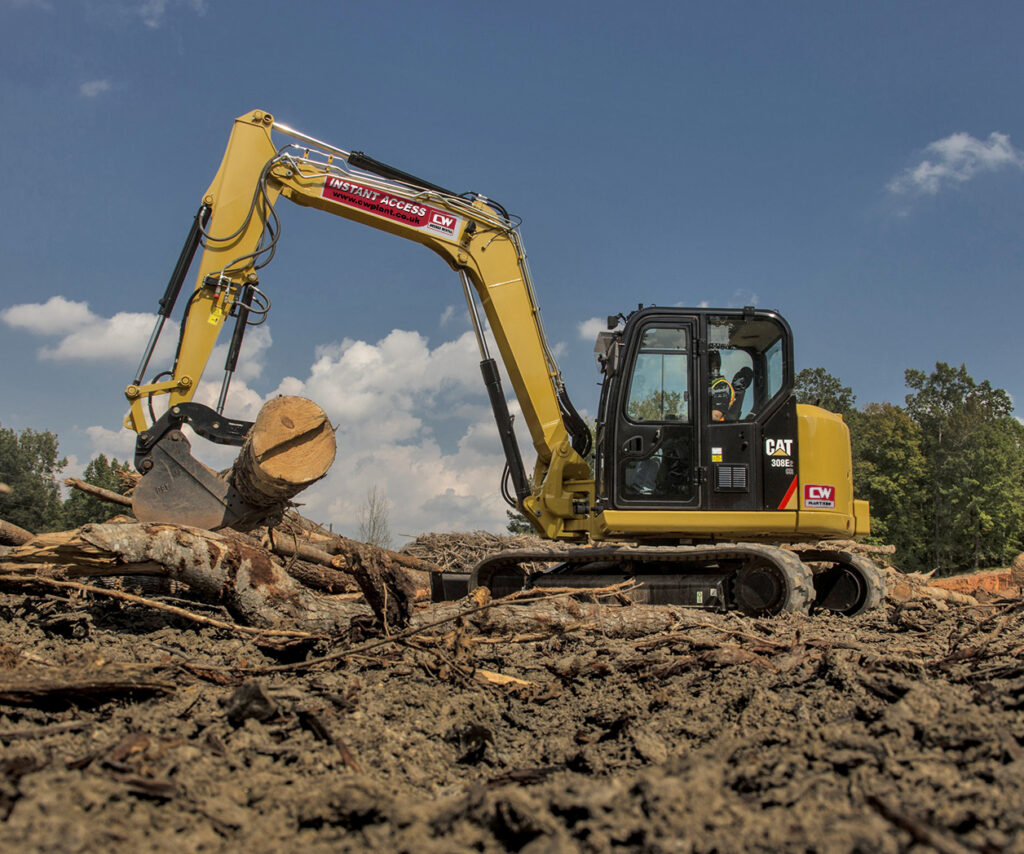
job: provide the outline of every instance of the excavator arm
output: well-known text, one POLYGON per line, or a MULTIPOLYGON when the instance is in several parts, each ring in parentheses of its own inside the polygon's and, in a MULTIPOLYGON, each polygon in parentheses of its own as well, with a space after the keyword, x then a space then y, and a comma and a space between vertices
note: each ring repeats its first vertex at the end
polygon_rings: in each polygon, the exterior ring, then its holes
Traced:
MULTIPOLYGON (((444 259, 461 278, 481 352, 481 367, 497 422, 517 505, 539 533, 552 538, 578 538, 595 494, 586 460, 590 432, 569 401, 556 362, 546 341, 518 227, 501 206, 475 194, 459 195, 357 153, 345 151, 278 124, 270 114, 256 110, 236 119, 222 163, 203 200, 161 303, 156 326, 135 378, 125 391, 131 407, 124 424, 139 434, 136 463, 143 472, 141 504, 175 508, 175 478, 201 480, 202 502, 230 504, 219 484, 178 445, 172 447, 167 438, 184 422, 213 442, 241 444, 249 425, 221 415, 246 326, 263 315, 270 304, 259 288, 259 271, 272 260, 282 228, 275 206, 281 197, 423 244, 444 259), (194 287, 187 301, 172 370, 143 382, 160 333, 173 308, 196 253, 202 248, 194 287), (479 300, 538 455, 532 478, 525 474, 495 362, 490 356, 477 308, 479 300), (192 401, 224 324, 232 317, 235 321, 219 400, 215 410, 192 401), (165 481, 143 489, 157 457, 171 453, 177 459, 171 467, 161 466, 165 481), (157 419, 152 399, 168 395, 168 411, 157 419), (290 141, 275 145, 274 133, 290 141)), ((218 516, 215 506, 211 517, 185 514, 192 522, 218 516)), ((194 493, 186 503, 195 507, 194 493)))

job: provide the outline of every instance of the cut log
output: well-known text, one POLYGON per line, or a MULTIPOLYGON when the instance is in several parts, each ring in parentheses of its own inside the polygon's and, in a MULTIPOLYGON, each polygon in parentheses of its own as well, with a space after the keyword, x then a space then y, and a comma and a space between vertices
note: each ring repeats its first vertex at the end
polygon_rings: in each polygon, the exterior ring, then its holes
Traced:
POLYGON ((34 536, 32 533, 12 523, 0 519, 0 545, 19 546, 31 540, 34 536))
POLYGON ((242 531, 279 521, 293 497, 324 476, 333 462, 336 449, 334 431, 321 407, 306 398, 289 396, 272 399, 261 410, 231 468, 218 474, 191 455, 191 444, 180 429, 169 430, 139 463, 144 475, 132 494, 132 508, 138 520, 150 524, 174 524, 210 530, 232 528, 242 531))
POLYGON ((955 590, 951 590, 923 583, 911 576, 888 576, 886 583, 886 597, 889 601, 899 603, 914 600, 927 599, 961 605, 978 605, 978 600, 973 597, 955 590))
POLYGON ((324 411, 314 401, 294 396, 282 396, 271 400, 262 408, 227 478, 246 503, 257 508, 283 507, 290 499, 326 475, 335 458, 336 446, 334 431, 324 411))
POLYGON ((150 573, 157 571, 187 586, 208 601, 223 604, 236 620, 250 626, 273 629, 294 629, 315 634, 331 634, 346 629, 359 607, 317 594, 298 583, 264 550, 252 547, 236 534, 220 534, 178 526, 131 524, 93 524, 74 531, 42 536, 0 558, 0 569, 6 572, 63 579, 139 574, 141 568, 150 573))
POLYGON ((973 595, 978 591, 999 595, 1015 593, 1020 585, 1012 576, 1012 569, 988 570, 973 573, 934 579, 929 582, 929 586, 936 588, 941 588, 969 595, 973 595))
MULTIPOLYGON (((43 575, 61 580, 88 577, 159 573, 188 586, 209 601, 223 604, 241 623, 262 628, 291 628, 314 633, 335 632, 347 625, 354 613, 348 604, 316 594, 300 584, 266 550, 252 545, 242 535, 208 532, 176 525, 92 524, 76 530, 40 536, 0 559, 0 568, 13 573, 43 575)), ((329 564, 330 568, 311 579, 318 588, 343 586, 341 565, 356 581, 380 626, 387 631, 406 627, 411 619, 416 589, 401 567, 391 562, 387 553, 371 545, 355 544, 345 557, 331 556, 308 547, 276 547, 279 551, 329 564)))

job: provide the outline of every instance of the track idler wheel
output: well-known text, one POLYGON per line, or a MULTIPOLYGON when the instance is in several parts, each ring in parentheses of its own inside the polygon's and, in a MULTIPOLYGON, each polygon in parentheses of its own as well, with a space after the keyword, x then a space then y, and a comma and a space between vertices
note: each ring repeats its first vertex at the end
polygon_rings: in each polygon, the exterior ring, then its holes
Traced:
POLYGON ((784 613, 806 613, 814 597, 814 588, 811 571, 800 560, 790 553, 773 549, 773 554, 753 558, 737 571, 733 580, 732 597, 737 609, 749 616, 771 616, 784 613))
POLYGON ((488 588, 494 598, 500 598, 522 590, 526 586, 527 574, 519 564, 503 564, 499 562, 490 563, 483 561, 474 567, 469 576, 468 589, 469 593, 481 586, 488 588))
POLYGON ((844 616, 855 616, 877 607, 884 595, 884 580, 876 565, 866 558, 847 552, 804 552, 800 555, 805 561, 828 564, 814 575, 815 596, 812 609, 816 611, 827 611, 844 616))

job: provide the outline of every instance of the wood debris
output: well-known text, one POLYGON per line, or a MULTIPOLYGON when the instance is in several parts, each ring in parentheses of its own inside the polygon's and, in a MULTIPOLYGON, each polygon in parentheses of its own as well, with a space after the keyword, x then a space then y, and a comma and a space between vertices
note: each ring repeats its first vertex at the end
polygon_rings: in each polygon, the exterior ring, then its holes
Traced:
POLYGON ((483 558, 501 551, 537 549, 556 550, 569 549, 568 545, 543 539, 532 535, 498 535, 484 531, 469 532, 429 533, 422 534, 402 549, 403 554, 418 558, 436 565, 444 572, 468 572, 483 558))

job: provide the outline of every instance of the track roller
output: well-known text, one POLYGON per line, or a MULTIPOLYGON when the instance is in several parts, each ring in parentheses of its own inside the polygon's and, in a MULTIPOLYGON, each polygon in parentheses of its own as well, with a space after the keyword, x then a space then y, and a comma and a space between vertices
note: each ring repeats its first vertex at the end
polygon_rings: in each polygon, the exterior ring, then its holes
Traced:
POLYGON ((520 591, 526 587, 528 577, 526 571, 518 563, 508 563, 497 561, 489 561, 485 559, 476 565, 469 575, 467 592, 482 586, 488 588, 495 599, 520 591))
POLYGON ((806 613, 815 595, 811 571, 793 554, 772 548, 770 555, 755 557, 738 570, 732 582, 732 597, 736 608, 748 616, 768 616, 785 613, 806 613))

